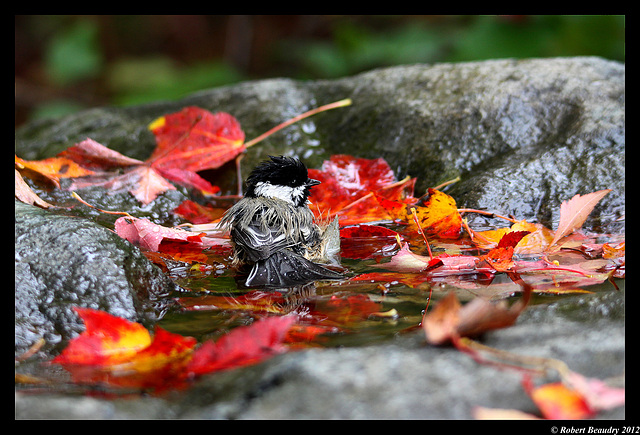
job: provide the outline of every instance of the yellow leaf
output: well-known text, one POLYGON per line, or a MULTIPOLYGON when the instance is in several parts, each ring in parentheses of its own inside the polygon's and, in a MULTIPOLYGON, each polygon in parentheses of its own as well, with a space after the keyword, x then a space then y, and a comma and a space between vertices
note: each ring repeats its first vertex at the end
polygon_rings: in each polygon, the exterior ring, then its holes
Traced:
POLYGON ((167 119, 163 116, 156 119, 151 123, 149 124, 148 129, 152 131, 162 127, 165 125, 166 120, 167 119))

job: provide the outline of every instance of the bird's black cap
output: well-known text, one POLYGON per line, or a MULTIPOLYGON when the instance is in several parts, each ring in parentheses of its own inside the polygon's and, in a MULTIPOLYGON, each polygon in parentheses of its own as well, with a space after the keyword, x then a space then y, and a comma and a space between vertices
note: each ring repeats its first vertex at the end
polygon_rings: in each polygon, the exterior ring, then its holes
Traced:
POLYGON ((307 168, 299 159, 285 156, 269 156, 270 160, 264 161, 254 168, 247 179, 247 185, 249 190, 259 182, 267 182, 273 185, 279 185, 292 187, 307 186, 309 187, 320 183, 319 181, 309 179, 307 168))

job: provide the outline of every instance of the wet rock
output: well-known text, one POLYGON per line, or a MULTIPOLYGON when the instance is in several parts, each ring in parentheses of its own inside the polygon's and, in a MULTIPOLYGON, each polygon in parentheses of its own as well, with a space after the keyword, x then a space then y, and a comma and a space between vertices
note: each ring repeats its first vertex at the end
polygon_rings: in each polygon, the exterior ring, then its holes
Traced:
POLYGON ((114 315, 151 325, 161 317, 167 303, 161 298, 176 289, 175 285, 135 247, 107 229, 86 219, 61 215, 15 201, 15 351, 17 355, 25 351, 40 338, 44 338, 48 344, 42 350, 48 353, 58 351, 62 343, 84 330, 84 325, 71 307, 78 306, 104 310, 114 315))
POLYGON ((364 157, 384 157, 401 177, 407 174, 418 177, 418 192, 459 176, 461 181, 448 190, 460 207, 479 208, 540 222, 554 228, 559 222, 559 204, 577 193, 583 194, 606 188, 614 189, 592 216, 587 225, 614 226, 613 220, 624 213, 625 133, 625 68, 623 64, 595 58, 569 58, 565 59, 507 60, 426 66, 406 66, 371 72, 332 83, 334 96, 345 94, 353 99, 354 106, 336 115, 330 129, 326 118, 318 121, 334 149, 364 157))

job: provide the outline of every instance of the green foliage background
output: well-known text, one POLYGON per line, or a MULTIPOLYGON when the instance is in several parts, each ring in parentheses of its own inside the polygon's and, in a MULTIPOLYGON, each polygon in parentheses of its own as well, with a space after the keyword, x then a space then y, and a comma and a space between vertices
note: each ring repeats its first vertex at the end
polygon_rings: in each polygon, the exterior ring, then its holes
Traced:
POLYGON ((284 76, 299 79, 337 78, 375 68, 400 64, 470 61, 489 59, 593 55, 625 62, 625 16, 362 16, 303 16, 299 15, 283 16, 33 16, 15 16, 16 32, 16 126, 28 120, 51 116, 59 116, 96 105, 128 105, 158 100, 175 99, 198 90, 253 79, 284 76))

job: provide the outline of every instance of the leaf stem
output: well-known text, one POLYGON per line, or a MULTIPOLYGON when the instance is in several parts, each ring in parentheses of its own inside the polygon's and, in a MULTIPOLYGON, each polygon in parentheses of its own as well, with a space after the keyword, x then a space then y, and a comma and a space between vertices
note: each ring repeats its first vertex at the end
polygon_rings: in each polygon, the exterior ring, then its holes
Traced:
POLYGON ((419 232, 422 236, 426 244, 430 259, 433 259, 433 257, 431 249, 425 234, 419 222, 415 207, 411 207, 411 212, 413 216, 414 221, 416 224, 418 228, 419 232))
POLYGON ((517 223, 519 221, 518 220, 511 218, 499 215, 495 213, 481 210, 473 209, 462 208, 457 210, 460 213, 471 212, 485 215, 494 218, 500 218, 509 221, 513 223, 517 223))
POLYGON ((267 137, 280 130, 296 122, 318 113, 336 108, 348 106, 353 102, 348 98, 339 101, 318 107, 288 120, 271 129, 255 138, 245 143, 245 147, 248 148, 263 140, 267 137))
POLYGON ((83 199, 74 191, 72 191, 71 194, 73 197, 81 203, 100 212, 107 214, 128 216, 134 218, 130 214, 126 212, 112 211, 105 210, 98 208, 91 204, 90 204, 83 199))
POLYGON ((453 184, 460 181, 461 180, 460 176, 459 176, 455 178, 444 182, 437 186, 432 188, 432 189, 436 190, 440 190, 444 187, 448 185, 453 184))

